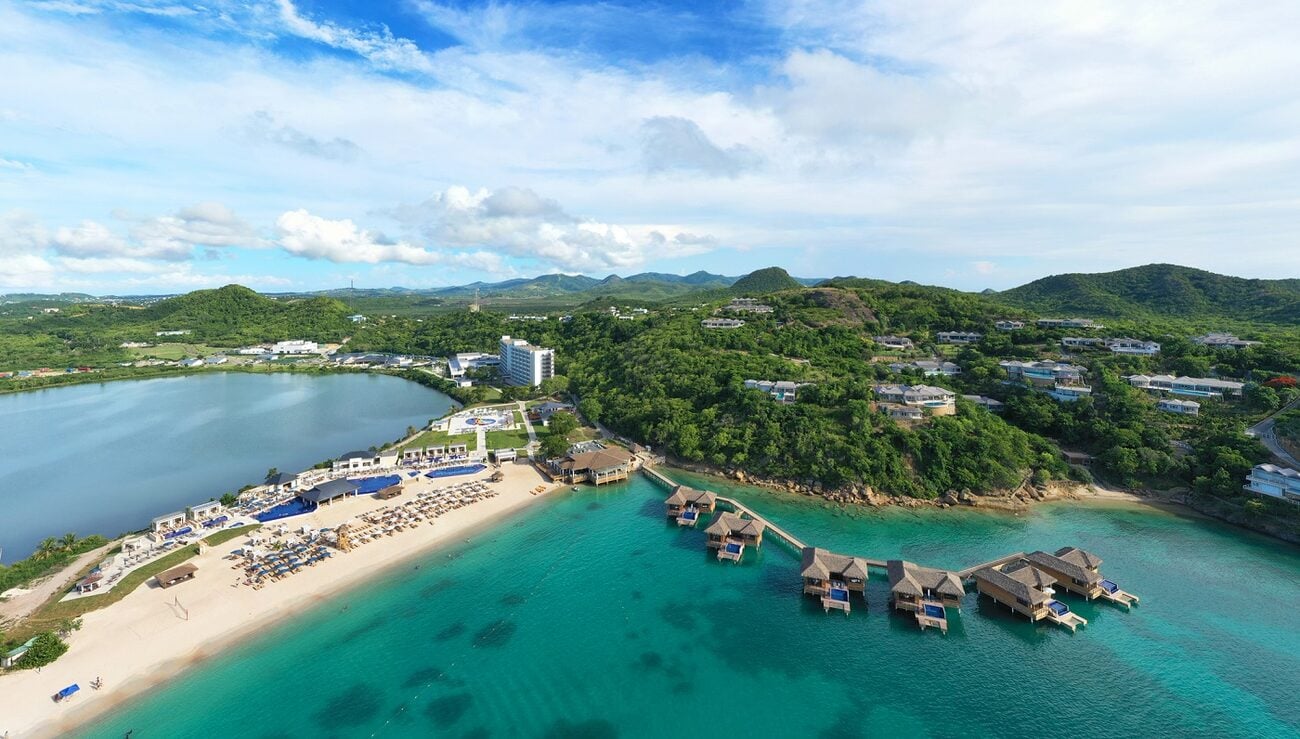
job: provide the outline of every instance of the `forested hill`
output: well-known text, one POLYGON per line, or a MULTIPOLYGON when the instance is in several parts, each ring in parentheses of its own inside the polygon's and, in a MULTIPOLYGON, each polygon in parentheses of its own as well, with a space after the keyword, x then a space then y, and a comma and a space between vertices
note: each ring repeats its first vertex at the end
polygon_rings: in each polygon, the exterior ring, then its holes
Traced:
POLYGON ((352 312, 346 304, 336 299, 320 297, 292 300, 277 300, 265 297, 243 286, 229 285, 218 289, 197 291, 159 302, 143 311, 140 317, 150 327, 156 326, 161 330, 188 330, 196 340, 234 344, 292 338, 304 338, 325 341, 337 341, 347 334, 351 326, 347 316, 352 312))
POLYGON ((792 277, 781 267, 770 267, 755 271, 741 278, 731 286, 733 292, 744 294, 761 294, 799 288, 803 285, 792 277))
POLYGON ((998 300, 1045 314, 1068 314, 1099 318, 1173 317, 1191 320, 1204 319, 1225 319, 1274 323, 1294 323, 1300 321, 1300 279, 1258 280, 1226 276, 1191 268, 1165 264, 1155 264, 1105 273, 1075 273, 1050 276, 998 294, 998 300))

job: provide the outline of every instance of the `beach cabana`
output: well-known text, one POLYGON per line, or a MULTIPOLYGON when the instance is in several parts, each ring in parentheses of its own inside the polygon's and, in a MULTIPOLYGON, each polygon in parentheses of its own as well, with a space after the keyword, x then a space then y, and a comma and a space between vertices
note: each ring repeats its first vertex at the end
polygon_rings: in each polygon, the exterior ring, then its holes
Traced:
POLYGON ((961 580, 956 573, 919 566, 905 560, 890 560, 885 563, 891 591, 891 601, 895 609, 913 612, 922 630, 930 626, 938 627, 946 634, 947 626, 946 607, 960 608, 961 600, 965 593, 961 580))
POLYGON ((868 576, 868 563, 864 558, 838 554, 816 547, 803 547, 800 572, 803 582, 803 593, 820 598, 823 609, 827 611, 834 609, 849 613, 851 609, 849 596, 852 591, 865 595, 865 587, 868 576))
POLYGON ((16 665, 35 643, 37 637, 32 637, 31 639, 0 656, 0 668, 8 669, 16 665))
POLYGON ((186 515, 184 511, 179 511, 154 518, 151 522, 151 528, 153 532, 163 532, 183 525, 186 520, 186 515))
POLYGON ((168 588, 174 585, 187 580, 193 579, 197 570, 197 566, 191 563, 185 563, 158 574, 155 579, 160 588, 168 588))
POLYGON ((318 506, 323 502, 330 502, 337 498, 356 494, 360 487, 356 482, 344 479, 338 479, 324 482, 309 489, 299 492, 297 497, 307 503, 318 506))
POLYGON ((222 505, 219 501, 210 501, 193 506, 189 510, 189 517, 191 521, 201 522, 219 515, 224 509, 222 505))

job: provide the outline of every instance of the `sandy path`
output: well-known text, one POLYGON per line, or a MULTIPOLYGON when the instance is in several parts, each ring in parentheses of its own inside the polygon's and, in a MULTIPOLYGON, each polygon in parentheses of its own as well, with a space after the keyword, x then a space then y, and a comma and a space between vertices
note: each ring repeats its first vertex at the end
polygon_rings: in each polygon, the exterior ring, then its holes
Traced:
POLYGON ((14 597, 0 604, 0 624, 16 621, 30 614, 57 592, 64 590, 71 585, 77 574, 90 565, 103 557, 114 544, 110 543, 104 546, 83 554, 61 570, 48 577, 26 593, 14 597))
MULTIPOLYGON (((83 628, 69 637, 70 652, 39 673, 30 670, 0 675, 3 709, 0 713, 0 735, 11 738, 57 736, 134 696, 168 682, 176 673, 222 652, 227 645, 325 600, 329 595, 374 579, 381 571, 447 542, 463 539, 476 529, 543 498, 530 492, 540 484, 554 490, 530 464, 504 465, 505 481, 493 484, 500 495, 452 511, 424 525, 361 546, 259 590, 233 584, 240 578, 223 557, 244 540, 237 539, 189 560, 200 567, 196 579, 163 591, 150 583, 137 589, 117 604, 85 615, 83 628), (51 695, 74 682, 83 688, 68 704, 53 704, 51 695), (101 677, 106 687, 96 692, 88 686, 95 677, 101 677)), ((305 516, 286 520, 290 525, 335 526, 369 510, 410 500, 416 492, 487 476, 491 470, 474 477, 456 477, 439 480, 418 479, 417 487, 389 502, 368 497, 345 500, 305 516)))

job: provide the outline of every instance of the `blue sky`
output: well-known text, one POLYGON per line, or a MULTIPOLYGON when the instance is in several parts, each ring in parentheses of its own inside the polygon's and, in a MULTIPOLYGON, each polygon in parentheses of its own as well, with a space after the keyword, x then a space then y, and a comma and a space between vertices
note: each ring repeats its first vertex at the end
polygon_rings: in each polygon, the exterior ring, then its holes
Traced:
POLYGON ((1257 278, 1300 276, 1300 104, 1299 4, 1281 0, 1240 3, 984 2, 494 2, 319 0, 0 0, 0 291, 172 292, 238 282, 263 290, 309 290, 343 285, 424 287, 562 271, 600 276, 646 271, 742 273, 776 263, 801 276, 861 275, 974 289, 1009 287, 1052 272, 1099 271, 1162 260, 1257 278))

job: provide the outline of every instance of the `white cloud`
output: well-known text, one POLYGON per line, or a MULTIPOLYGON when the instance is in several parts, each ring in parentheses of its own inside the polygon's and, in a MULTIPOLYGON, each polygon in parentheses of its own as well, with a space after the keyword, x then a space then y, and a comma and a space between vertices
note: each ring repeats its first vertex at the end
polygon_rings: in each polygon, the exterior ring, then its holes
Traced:
POLYGON ((35 214, 24 210, 14 209, 0 214, 0 256, 15 255, 28 255, 38 253, 44 250, 48 244, 48 233, 35 214))
POLYGON ((760 162, 760 157, 748 147, 737 145, 724 149, 715 144, 692 119, 674 116, 654 116, 642 122, 642 156, 646 168, 650 173, 676 171, 695 171, 710 175, 736 176, 743 171, 756 167, 760 162))
POLYGON ((360 263, 375 264, 394 262, 415 265, 446 265, 469 266, 490 271, 500 270, 501 266, 499 258, 491 253, 454 253, 428 250, 405 241, 391 240, 379 233, 361 229, 350 219, 330 220, 301 209, 283 213, 276 221, 279 246, 290 254, 311 259, 322 259, 337 263, 360 263))
POLYGON ((129 232, 131 238, 125 238, 99 222, 86 220, 76 227, 60 227, 50 240, 50 244, 59 255, 81 258, 120 258, 178 261, 190 259, 194 254, 194 247, 230 247, 234 246, 257 247, 266 245, 248 224, 241 220, 227 207, 219 203, 207 202, 184 208, 172 215, 136 220, 129 232))
POLYGON ((380 68, 400 71, 429 72, 432 66, 417 45, 410 40, 396 37, 385 26, 375 30, 361 30, 349 28, 330 22, 316 22, 303 16, 291 0, 277 0, 280 16, 286 29, 297 36, 358 54, 380 68))

